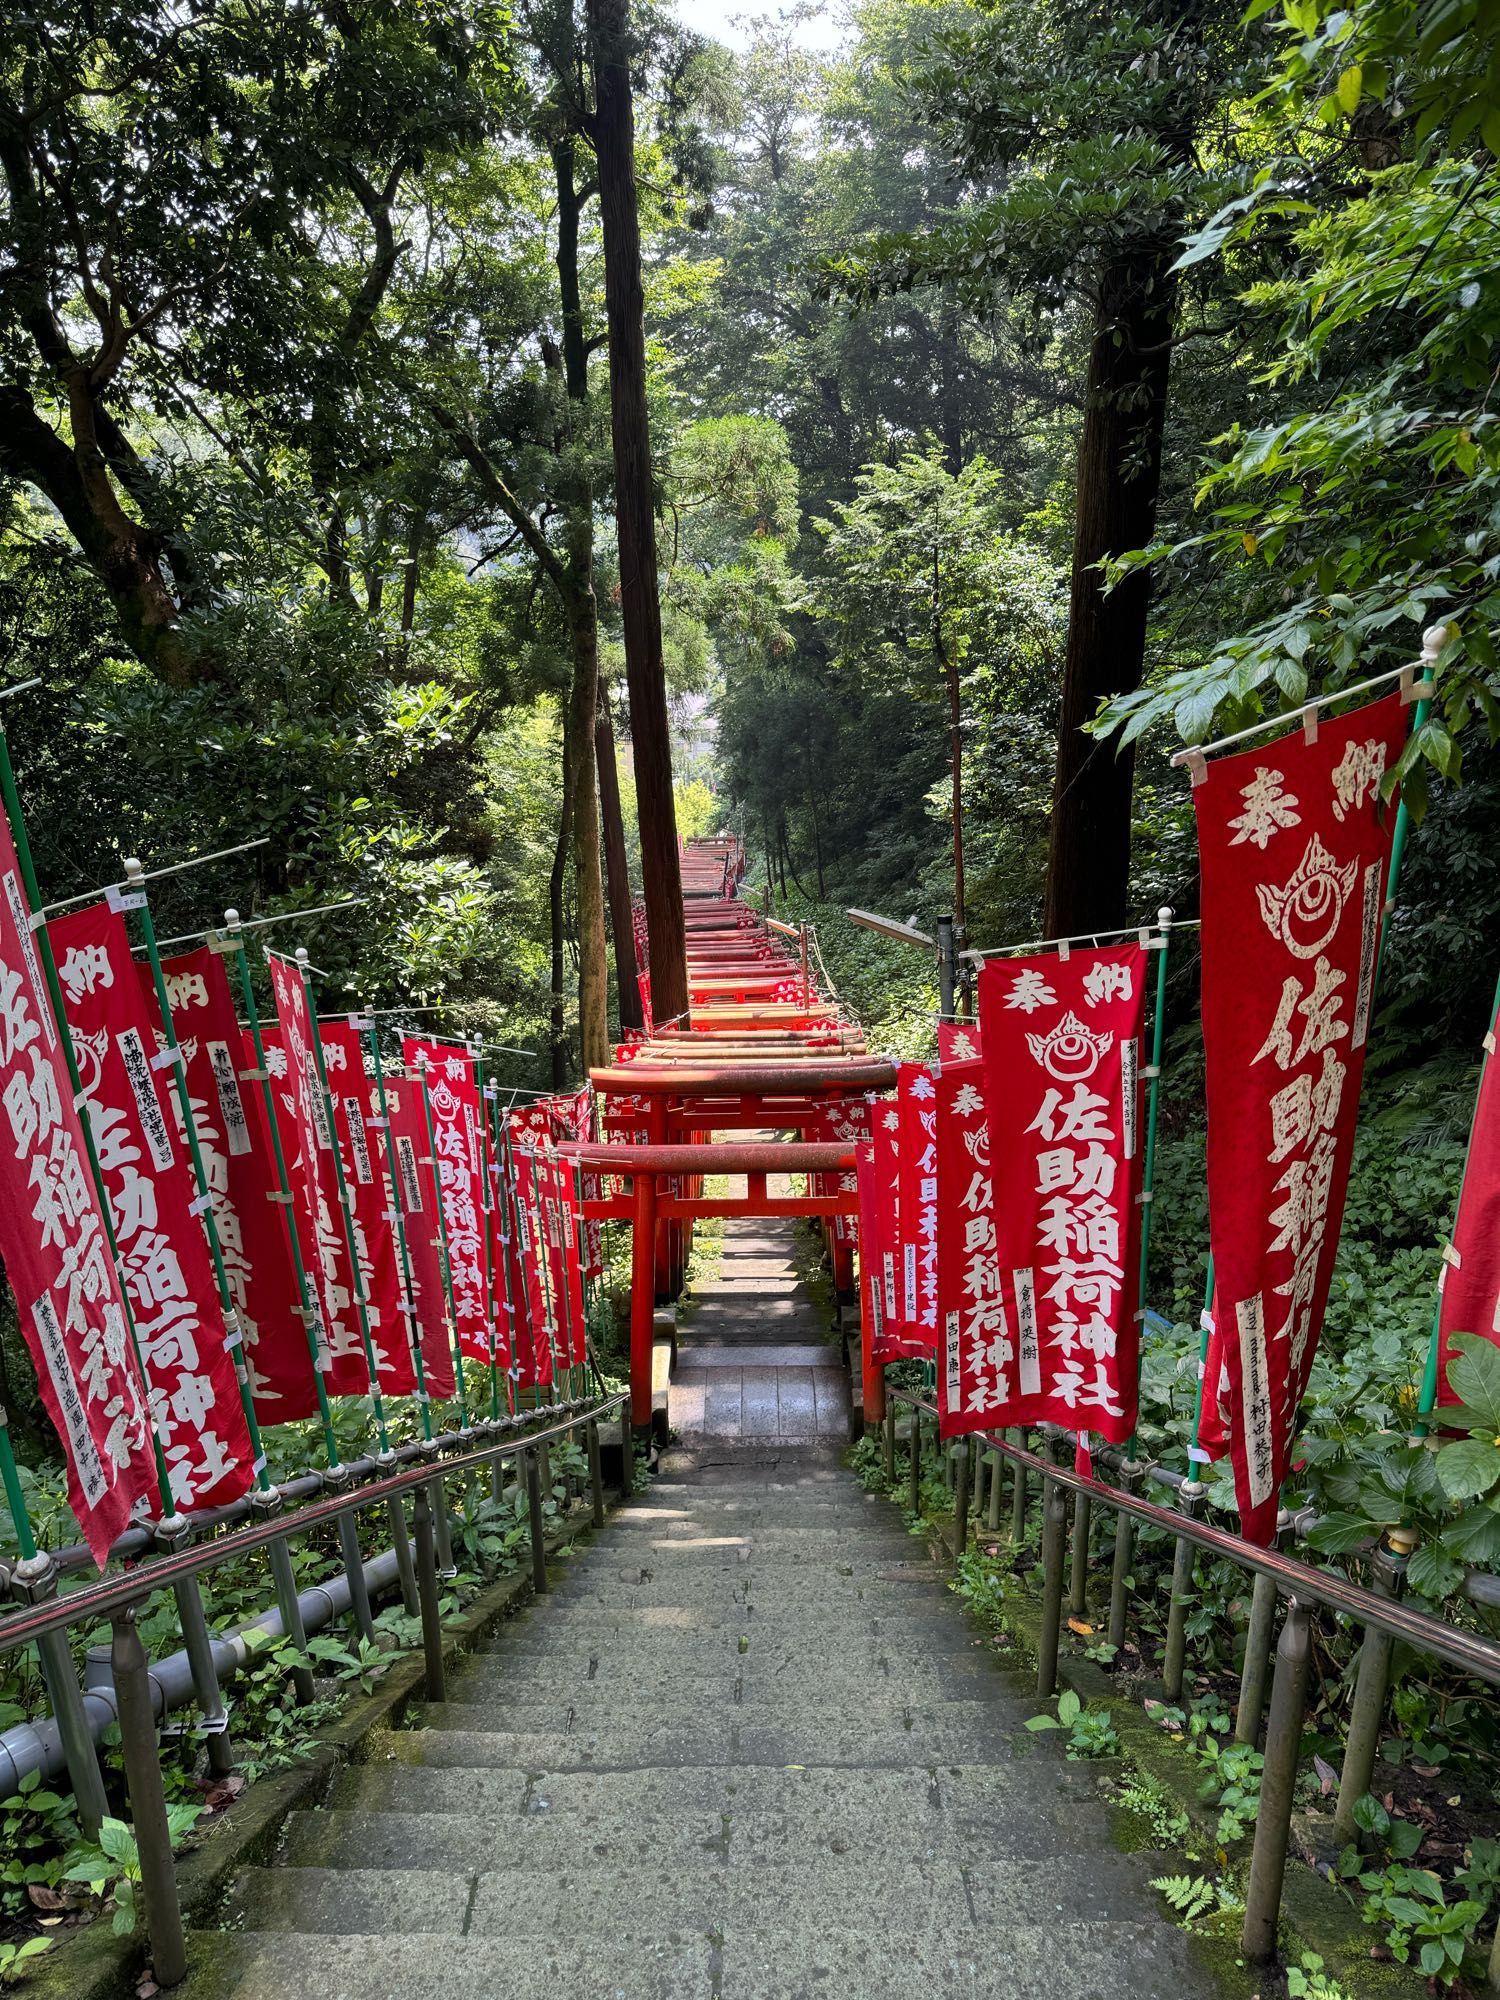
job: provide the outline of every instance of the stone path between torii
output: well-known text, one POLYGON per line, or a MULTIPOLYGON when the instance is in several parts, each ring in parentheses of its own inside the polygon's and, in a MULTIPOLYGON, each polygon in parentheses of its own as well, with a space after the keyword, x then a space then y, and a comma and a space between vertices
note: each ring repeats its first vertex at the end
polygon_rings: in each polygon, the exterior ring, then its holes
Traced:
MULTIPOLYGON (((865 1495, 828 1442, 756 1444, 706 1439, 665 1453, 658 1476, 561 1570, 555 1595, 506 1623, 449 1678, 449 1702, 414 1710, 409 1728, 373 1740, 371 1759, 338 1777, 324 1809, 294 1814, 279 1853, 240 1877, 219 1931, 194 1935, 190 2000, 481 2000, 908 2000, 924 1991, 984 2000, 1207 2000, 1219 1990, 1147 1886, 1167 1858, 1119 1851, 1093 1773, 1023 1727, 1036 1702, 998 1666, 889 1502, 865 1495)), ((736 1324, 764 1345, 765 1303, 748 1288, 737 1323, 726 1301, 718 1329, 728 1346, 736 1324)))

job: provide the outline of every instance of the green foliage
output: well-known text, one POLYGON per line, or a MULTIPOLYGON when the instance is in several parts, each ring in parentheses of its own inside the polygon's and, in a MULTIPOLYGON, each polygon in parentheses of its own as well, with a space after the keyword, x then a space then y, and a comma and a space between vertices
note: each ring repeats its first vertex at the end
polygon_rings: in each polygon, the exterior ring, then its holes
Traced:
POLYGON ((1161 1849, 1186 1848, 1192 1837, 1192 1822, 1161 1781, 1145 1770, 1133 1769, 1115 1794, 1117 1804, 1141 1822, 1148 1832, 1153 1846, 1161 1849))
POLYGON ((1322 1955, 1312 1952, 1302 1952, 1297 1966, 1288 1966, 1286 1974, 1287 1990, 1290 2000, 1353 2000, 1345 1988, 1326 1974, 1322 1955))
POLYGON ((1068 1740, 1066 1754, 1071 1762, 1113 1757, 1119 1754, 1120 1744, 1118 1734, 1108 1713, 1087 1710, 1076 1692, 1066 1688, 1059 1696, 1056 1716, 1044 1714, 1028 1718, 1025 1727, 1032 1732, 1068 1730, 1068 1740))
POLYGON ((51 1949, 53 1940, 45 1936, 34 1936, 20 1943, 0 1942, 0 1985, 17 1985, 26 1975, 27 1970, 40 1955, 51 1949))
MULTIPOLYGON (((107 1816, 102 1822, 97 1842, 80 1842, 68 1856, 63 1875, 65 1881, 83 1883, 95 1898, 114 1901, 113 1931, 118 1935, 130 1935, 138 1921, 137 1892, 141 1882, 141 1864, 135 1836, 129 1824, 107 1816)), ((168 1831, 174 1853, 180 1847, 202 1814, 198 1805, 167 1806, 168 1831)))

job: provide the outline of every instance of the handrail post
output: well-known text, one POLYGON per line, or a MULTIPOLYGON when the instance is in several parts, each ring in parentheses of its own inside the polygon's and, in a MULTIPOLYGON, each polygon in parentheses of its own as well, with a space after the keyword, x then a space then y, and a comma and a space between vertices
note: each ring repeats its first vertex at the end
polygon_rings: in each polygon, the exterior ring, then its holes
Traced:
POLYGON ((409 1617, 419 1613, 419 1588, 414 1571, 412 1550, 403 1502, 399 1497, 393 1497, 388 1503, 388 1515, 404 1613, 409 1617))
POLYGON ((634 1488, 634 1443, 630 1418, 629 1399, 617 1406, 616 1413, 621 1425, 621 1457, 620 1492, 622 1501, 628 1501, 632 1496, 634 1488))
POLYGON ((998 1451, 990 1450, 987 1454, 989 1466, 989 1477, 987 1527, 992 1534, 999 1531, 1002 1493, 1002 1456, 998 1451))
MULTIPOLYGON (((895 1474, 896 1411, 893 1402, 887 1408, 883 1424, 882 1439, 882 1466, 884 1478, 888 1488, 894 1484, 895 1474)), ((912 1412, 912 1421, 916 1422, 916 1413, 912 1412)))
MULTIPOLYGON (((1186 1641, 1185 1623, 1192 1582, 1193 1544, 1187 1537, 1179 1536, 1175 1541, 1170 1603, 1163 1656, 1162 1678, 1165 1697, 1169 1703, 1177 1703, 1183 1691, 1186 1641)), ((1199 1518, 1206 1495, 1206 1487, 1201 1481, 1187 1480, 1180 1486, 1178 1497, 1181 1510, 1191 1519, 1199 1518)))
POLYGON ((112 1617, 111 1662, 132 1824, 140 1870, 142 1901, 156 1984, 167 1988, 181 1983, 187 1972, 186 1952, 148 1676, 146 1656, 136 1624, 137 1603, 121 1607, 112 1617))
POLYGON ((1044 1472, 1042 1555, 1044 1573, 1041 1630, 1038 1648, 1037 1690, 1039 1698, 1047 1700, 1055 1693, 1064 1583, 1064 1571, 1068 1518, 1067 1494, 1064 1486, 1044 1472))
MULTIPOLYGON (((359 1545, 357 1524, 352 1510, 345 1510, 339 1515, 338 1524, 342 1559, 350 1591, 350 1612, 358 1637, 371 1645, 375 1642, 375 1630, 363 1565, 363 1557, 359 1545)), ((321 1475, 326 1483, 338 1489, 348 1480, 348 1466, 340 1465, 328 1469, 321 1475)))
MULTIPOLYGON (((1257 1572, 1253 1582, 1242 1669, 1240 1696, 1235 1718, 1235 1741, 1252 1746, 1258 1740, 1268 1678, 1277 1593, 1274 1579, 1267 1573, 1257 1572)), ((1283 1547, 1291 1530, 1291 1516, 1282 1508, 1277 1522, 1277 1547, 1283 1547)))
POLYGON ((604 1526, 605 1516, 598 1421, 591 1417, 586 1426, 586 1442, 592 1510, 592 1522, 596 1528, 604 1526))
MULTIPOLYGON (((96 1751, 84 1709, 82 1695, 65 1630, 44 1632, 37 1642, 41 1670, 57 1723, 82 1830, 89 1839, 96 1839, 108 1806, 96 1751)), ((56 1595, 60 1572, 53 1556, 45 1550, 24 1557, 10 1572, 10 1592, 18 1601, 36 1606, 49 1601, 56 1595)))
MULTIPOLYGON (((908 1470, 909 1500, 909 1510, 914 1517, 919 1517, 921 1510, 921 1445, 920 1412, 915 1405, 909 1405, 909 1466, 908 1470)), ((894 1423, 894 1401, 891 1406, 889 1421, 894 1423)))
MULTIPOLYGON (((1117 1510, 1107 1640, 1118 1655, 1125 1643, 1128 1603, 1134 1553, 1134 1519, 1126 1509, 1117 1510)), ((1133 1492, 1144 1478, 1145 1466, 1137 1459, 1126 1459, 1119 1468, 1120 1483, 1125 1490, 1133 1492)))
MULTIPOLYGON (((1345 1843, 1355 1837, 1356 1827, 1353 1815, 1355 1804, 1370 1791, 1388 1690, 1390 1661, 1394 1643, 1391 1635, 1368 1623, 1364 1628, 1356 1684, 1347 1731, 1334 1824, 1335 1834, 1345 1843)), ((1394 1599, 1402 1593, 1406 1579, 1406 1565, 1417 1538, 1409 1530, 1391 1529, 1372 1562, 1371 1588, 1380 1596, 1394 1599)))
MULTIPOLYGON (((1018 1461, 1014 1467, 1014 1485, 1013 1490, 1010 1538, 1013 1545, 1019 1546, 1024 1542, 1026 1531, 1026 1519, 1028 1496, 1026 1467, 1018 1461)), ((1027 1448, 1025 1427, 1020 1427, 1012 1433, 1017 1446, 1023 1450, 1027 1448)))
POLYGON ((544 1531, 543 1501, 538 1449, 532 1446, 524 1454, 532 1564, 532 1579, 535 1592, 540 1596, 548 1591, 544 1531))
POLYGON ((1069 1603, 1070 1615, 1080 1620, 1087 1619, 1087 1577, 1092 1519, 1091 1495, 1079 1491, 1074 1495, 1069 1603))
POLYGON ((1260 1965, 1274 1956, 1303 1722, 1311 1646, 1309 1609, 1294 1596, 1289 1598, 1277 1649, 1260 1794, 1242 1930, 1242 1948, 1247 1961, 1260 1965))
POLYGON ((956 1560, 966 1552, 968 1540, 971 1448, 969 1438, 963 1438, 954 1456, 954 1555, 956 1560))
POLYGON ((447 1700, 432 1509, 429 1484, 424 1482, 415 1488, 413 1519, 415 1539, 416 1578, 424 1648, 424 1692, 427 1702, 442 1702, 447 1700))
POLYGON ((649 1436, 652 1419, 652 1369, 654 1322, 656 1214, 657 1208, 656 1177, 653 1171, 640 1171, 635 1175, 630 1324, 630 1394, 629 1427, 638 1436, 649 1436))

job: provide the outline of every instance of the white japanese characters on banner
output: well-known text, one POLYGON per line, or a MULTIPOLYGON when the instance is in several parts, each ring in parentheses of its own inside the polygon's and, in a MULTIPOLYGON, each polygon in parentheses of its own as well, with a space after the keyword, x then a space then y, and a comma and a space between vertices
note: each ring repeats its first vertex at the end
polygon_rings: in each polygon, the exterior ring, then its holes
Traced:
POLYGON ((1210 1452, 1231 1450, 1243 1534, 1254 1542, 1269 1542, 1332 1277, 1348 1176, 1374 989, 1395 808, 1381 798, 1381 781, 1400 756, 1407 725, 1401 696, 1396 694, 1337 719, 1321 720, 1311 740, 1304 732, 1209 763, 1194 791, 1202 880, 1202 1005, 1206 1062, 1208 1189, 1216 1287, 1200 1446, 1210 1452))
POLYGON ((130 1346, 124 1306, 88 1161, 59 1030, 46 987, 10 830, 0 815, 0 1168, 0 1253, 16 1298, 20 1327, 36 1366, 40 1396, 66 1453, 68 1498, 87 1545, 101 1569, 110 1545, 154 1486, 153 1456, 145 1402, 130 1346))
POLYGON ((491 1357, 491 1335, 485 1265, 484 1216, 478 1136, 482 1111, 473 1060, 464 1048, 448 1041, 403 1037, 403 1059, 410 1070, 425 1077, 432 1116, 436 1166, 441 1192, 455 1317, 462 1353, 487 1363, 491 1357))
POLYGON ((940 1338, 938 1376, 940 1431, 943 1436, 1004 1425, 1017 1399, 1016 1350, 1001 1283, 989 1150, 983 1067, 977 1055, 979 1032, 970 1029, 964 1039, 974 1054, 968 1059, 944 1059, 937 1069, 938 1297, 940 1338))
POLYGON ((1050 1420, 1082 1434, 1094 1431, 1117 1443, 1129 1437, 1135 1425, 1139 1336, 1137 1319, 1140 1139, 1139 1037, 1143 1018, 1146 951, 1136 942, 1106 949, 1090 948, 984 963, 979 980, 980 1022, 997 1253, 1006 1326, 1013 1329, 1017 1401, 1004 1423, 1050 1420))
POLYGON ((199 1195, 176 1107, 169 1115, 158 1080, 175 1095, 169 1057, 158 1049, 158 1031, 141 993, 123 918, 101 902, 73 911, 51 924, 51 934, 96 1150, 110 1207, 156 1431, 162 1445, 176 1511, 183 1514, 237 1500, 253 1484, 252 1456, 233 1356, 240 1337, 237 1322, 226 1326, 202 1221, 199 1195))

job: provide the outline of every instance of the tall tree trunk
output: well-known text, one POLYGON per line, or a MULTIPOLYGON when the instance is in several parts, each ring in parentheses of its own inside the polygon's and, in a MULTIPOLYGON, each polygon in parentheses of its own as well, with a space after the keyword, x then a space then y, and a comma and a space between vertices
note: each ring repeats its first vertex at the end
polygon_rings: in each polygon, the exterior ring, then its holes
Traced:
POLYGON ((566 749, 571 761, 572 840, 578 932, 580 1044, 584 1070, 606 1065, 609 1058, 607 971, 603 889, 595 766, 595 725, 599 680, 597 606, 593 587, 594 491, 579 441, 578 417, 588 400, 588 350, 583 326, 578 267, 579 198, 574 176, 574 143, 570 137, 552 147, 558 200, 557 264, 562 310, 562 361, 568 474, 564 489, 569 590, 566 613, 573 656, 566 749))
POLYGON ((571 786, 573 762, 568 741, 571 725, 570 714, 563 714, 563 787, 557 838, 549 878, 550 952, 550 1011, 551 1075, 554 1088, 563 1089, 569 1080, 565 995, 565 877, 572 836, 573 803, 571 786))
POLYGON ((1176 289, 1170 270, 1176 246, 1157 252, 1141 250, 1106 267, 1100 287, 1079 453, 1071 590, 1043 927, 1049 936, 1085 933, 1126 923, 1134 751, 1082 733, 1103 700, 1138 688, 1143 672, 1149 591, 1147 573, 1138 572, 1105 596, 1098 566, 1103 560, 1147 545, 1153 535, 1159 490, 1176 289))
POLYGON ((941 615, 941 584, 938 557, 934 555, 934 596, 933 639, 936 661, 945 681, 949 707, 951 783, 951 817, 954 883, 953 915, 961 932, 966 922, 961 757, 961 687, 957 658, 949 656, 943 639, 941 615))
POLYGON ((597 709, 596 730, 597 775, 603 828, 604 854, 618 996, 619 1017, 622 1030, 644 1027, 637 981, 632 903, 608 688, 601 688, 597 709))
POLYGON ((823 850, 821 840, 820 822, 810 746, 804 741, 804 746, 808 775, 808 795, 814 844, 816 869, 820 901, 826 898, 823 850))
POLYGON ((648 415, 639 224, 636 197, 628 32, 629 0, 586 0, 593 52, 596 108, 594 124, 604 253, 621 600, 649 947, 653 1015, 660 1020, 676 1019, 688 1011, 683 908, 662 645, 654 503, 648 415))

